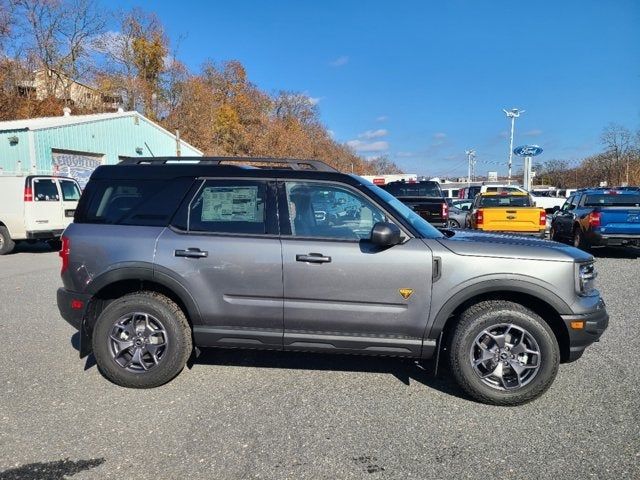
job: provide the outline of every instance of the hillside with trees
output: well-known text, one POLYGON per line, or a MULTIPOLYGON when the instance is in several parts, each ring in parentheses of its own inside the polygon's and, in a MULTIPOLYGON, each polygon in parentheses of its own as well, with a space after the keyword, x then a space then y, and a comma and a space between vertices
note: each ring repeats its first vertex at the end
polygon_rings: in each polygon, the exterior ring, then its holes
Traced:
POLYGON ((126 110, 136 110, 171 131, 179 130, 181 137, 209 155, 297 157, 324 160, 342 171, 369 174, 401 170, 389 160, 368 161, 357 155, 349 146, 335 141, 321 121, 317 104, 303 93, 284 91, 268 94, 251 82, 243 64, 235 60, 218 62, 208 61, 196 72, 190 71, 180 60, 157 16, 139 9, 115 13, 102 10, 97 2, 90 0, 0 0, 0 120, 60 115, 64 106, 70 106, 74 114, 93 113, 112 110, 103 104, 91 105, 71 100, 73 82, 81 82, 95 90, 97 96, 114 100, 126 110), (32 86, 38 81, 43 82, 45 94, 37 94, 32 86), (110 17, 118 24, 117 32, 109 31, 106 24, 110 17), (35 79, 33 72, 48 72, 35 79))

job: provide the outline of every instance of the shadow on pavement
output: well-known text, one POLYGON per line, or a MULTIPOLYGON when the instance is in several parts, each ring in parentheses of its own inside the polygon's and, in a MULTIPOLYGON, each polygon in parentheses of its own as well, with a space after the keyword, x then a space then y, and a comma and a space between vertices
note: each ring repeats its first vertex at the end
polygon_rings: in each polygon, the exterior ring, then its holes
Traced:
POLYGON ((407 386, 413 381, 450 395, 465 399, 469 399, 451 377, 447 369, 446 363, 441 357, 439 366, 438 376, 434 376, 435 362, 431 361, 418 363, 413 359, 337 354, 250 350, 213 349, 203 349, 199 357, 190 359, 187 366, 191 369, 194 364, 207 365, 250 367, 285 369, 365 373, 377 373, 390 374, 407 386))
MULTIPOLYGON (((414 360, 394 357, 380 357, 357 355, 252 350, 204 348, 197 358, 194 354, 187 363, 187 368, 191 369, 195 365, 207 365, 252 367, 282 369, 308 370, 365 373, 379 373, 390 374, 407 386, 413 381, 447 394, 465 399, 469 399, 451 377, 445 361, 441 358, 439 367, 438 376, 434 376, 435 361, 425 361, 418 363, 414 360)), ((96 366, 95 356, 91 354, 86 358, 84 371, 96 366)), ((75 350, 79 350, 80 335, 77 331, 71 338, 71 344, 75 350)))
POLYGON ((98 466, 105 462, 105 458, 94 458, 96 459, 72 461, 68 459, 49 462, 37 462, 6 470, 0 473, 0 477, 4 480, 27 480, 31 479, 36 480, 63 479, 68 476, 72 476, 83 471, 89 470, 98 466))
POLYGON ((53 250, 47 243, 43 242, 38 242, 30 243, 23 241, 17 243, 13 251, 8 255, 12 255, 20 253, 46 253, 57 252, 57 250, 53 250))
POLYGON ((600 248, 592 248, 590 252, 594 257, 599 258, 633 259, 638 259, 640 256, 640 249, 633 247, 604 247, 600 248))

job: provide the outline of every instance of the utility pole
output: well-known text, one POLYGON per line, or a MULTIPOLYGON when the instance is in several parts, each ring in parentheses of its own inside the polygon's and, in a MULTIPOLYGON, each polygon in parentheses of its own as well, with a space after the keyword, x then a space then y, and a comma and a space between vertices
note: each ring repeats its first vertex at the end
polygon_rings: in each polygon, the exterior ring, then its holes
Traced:
POLYGON ((507 117, 511 119, 510 144, 509 149, 508 172, 508 184, 510 185, 512 174, 512 168, 513 146, 515 121, 525 110, 520 110, 516 108, 512 108, 512 109, 508 111, 504 108, 503 110, 507 117))
POLYGON ((475 172, 475 150, 471 149, 465 151, 466 156, 467 154, 468 160, 468 174, 467 181, 469 187, 471 183, 472 173, 472 164, 475 172))

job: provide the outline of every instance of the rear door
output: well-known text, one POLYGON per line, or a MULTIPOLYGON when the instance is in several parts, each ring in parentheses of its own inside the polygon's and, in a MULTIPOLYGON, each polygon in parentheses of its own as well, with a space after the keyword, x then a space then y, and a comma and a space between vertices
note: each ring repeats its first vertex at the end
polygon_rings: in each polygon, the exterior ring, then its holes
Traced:
POLYGON ((61 200, 62 200, 60 212, 62 223, 66 226, 73 221, 74 216, 80 196, 80 189, 76 181, 71 179, 65 179, 59 178, 58 181, 61 194, 61 200))
POLYGON ((404 243, 385 249, 377 248, 368 241, 371 230, 376 222, 392 220, 384 210, 357 190, 333 183, 295 180, 279 183, 279 199, 282 239, 284 291, 284 349, 309 349, 358 353, 384 353, 398 355, 419 355, 429 310, 431 290, 432 252, 421 239, 407 237, 404 243), (315 211, 328 202, 334 205, 350 205, 351 213, 345 217, 328 221, 320 220, 315 211))
POLYGON ((278 237, 275 201, 275 182, 263 180, 229 179, 203 179, 195 185, 175 218, 171 227, 164 230, 158 240, 154 269, 157 276, 171 277, 187 290, 197 305, 202 321, 194 327, 194 336, 197 344, 202 346, 282 348, 283 322, 283 293, 281 244, 278 237))
POLYGON ((25 201, 25 224, 27 232, 61 232, 66 226, 62 214, 62 197, 57 180, 53 177, 38 177, 36 176, 29 179, 31 191, 31 200, 25 201))

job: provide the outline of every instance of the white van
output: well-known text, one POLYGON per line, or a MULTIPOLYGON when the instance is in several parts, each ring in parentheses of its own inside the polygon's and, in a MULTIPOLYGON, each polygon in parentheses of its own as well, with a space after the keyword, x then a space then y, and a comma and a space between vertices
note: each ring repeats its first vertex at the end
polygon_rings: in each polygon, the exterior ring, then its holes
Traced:
POLYGON ((59 239, 66 226, 72 222, 80 195, 80 187, 74 179, 69 178, 40 175, 19 176, 0 176, 0 255, 9 253, 13 250, 16 241, 27 240, 41 240, 48 241, 52 248, 59 248, 59 239))

